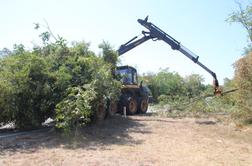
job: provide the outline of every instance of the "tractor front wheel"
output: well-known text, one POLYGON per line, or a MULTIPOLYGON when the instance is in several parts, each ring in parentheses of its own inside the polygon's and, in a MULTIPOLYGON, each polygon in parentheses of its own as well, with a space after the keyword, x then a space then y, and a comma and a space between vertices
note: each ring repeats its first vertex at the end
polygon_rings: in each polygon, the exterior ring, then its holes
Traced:
POLYGON ((139 113, 145 114, 147 112, 148 108, 148 100, 146 98, 142 98, 140 101, 139 106, 139 113))

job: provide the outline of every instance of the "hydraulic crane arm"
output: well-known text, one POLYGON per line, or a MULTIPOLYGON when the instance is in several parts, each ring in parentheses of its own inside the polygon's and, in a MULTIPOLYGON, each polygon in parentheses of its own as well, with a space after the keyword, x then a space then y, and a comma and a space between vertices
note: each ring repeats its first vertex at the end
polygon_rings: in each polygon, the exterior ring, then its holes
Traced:
POLYGON ((210 74, 211 74, 213 78, 214 90, 214 94, 217 95, 221 95, 221 89, 220 91, 218 80, 216 74, 200 62, 198 60, 199 56, 196 56, 195 54, 185 47, 172 37, 150 22, 148 22, 148 18, 147 16, 144 20, 140 19, 138 19, 138 22, 143 26, 149 30, 149 32, 142 31, 143 37, 135 41, 134 40, 138 38, 136 37, 135 37, 123 45, 121 45, 118 51, 119 55, 121 55, 130 50, 141 44, 150 39, 155 40, 162 40, 168 44, 170 45, 173 50, 177 50, 179 51, 194 62, 195 63, 197 64, 205 70, 210 74))
POLYGON ((135 41, 133 40, 137 39, 137 36, 136 36, 126 43, 120 46, 120 49, 119 47, 118 52, 119 56, 134 48, 139 45, 145 42, 150 39, 152 38, 148 35, 147 37, 143 31, 144 36, 141 38, 135 41))

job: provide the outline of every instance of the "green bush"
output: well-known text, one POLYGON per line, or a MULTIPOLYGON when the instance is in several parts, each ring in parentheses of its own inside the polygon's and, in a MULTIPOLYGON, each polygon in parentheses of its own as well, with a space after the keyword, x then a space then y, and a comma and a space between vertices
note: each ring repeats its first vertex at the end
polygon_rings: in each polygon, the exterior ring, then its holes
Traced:
POLYGON ((162 95, 170 96, 170 98, 176 98, 176 96, 182 96, 186 95, 185 87, 183 78, 177 73, 173 72, 169 72, 169 70, 167 69, 163 69, 165 70, 162 70, 156 74, 150 74, 142 77, 142 78, 147 85, 151 91, 154 99, 154 101, 158 102, 159 101, 158 98, 161 94, 162 95))
MULTIPOLYGON (((232 94, 225 95, 221 97, 211 98, 206 97, 213 94, 213 87, 210 85, 203 85, 204 78, 200 75, 194 74, 184 77, 180 76, 178 73, 170 72, 166 69, 156 74, 148 74, 141 77, 151 90, 154 98, 157 103, 162 106, 166 106, 170 111, 175 111, 175 110, 179 111, 192 112, 190 113, 197 112, 230 112, 235 110, 236 106, 236 100, 232 94)), ((224 86, 227 89, 234 89, 234 81, 226 79, 224 86)))
POLYGON ((105 106, 107 100, 117 98, 120 92, 120 83, 114 79, 111 71, 114 66, 110 62, 106 62, 105 59, 111 59, 108 57, 113 56, 113 62, 115 62, 117 57, 116 52, 107 46, 102 49, 111 50, 104 53, 103 57, 96 56, 93 52, 89 50, 88 44, 84 42, 79 43, 75 42, 72 47, 66 47, 65 40, 61 39, 54 43, 44 42, 44 47, 37 47, 30 51, 24 50, 24 45, 15 45, 14 51, 1 59, 0 60, 0 124, 5 124, 10 122, 14 122, 17 128, 23 129, 39 127, 48 117, 55 118, 56 116, 57 127, 68 130, 79 124, 84 125, 93 120, 92 118, 96 107, 100 101, 105 106))
POLYGON ((62 129, 67 133, 72 129, 76 127, 79 127, 87 124, 91 122, 91 118, 93 114, 93 102, 96 97, 96 92, 92 89, 86 89, 83 87, 72 87, 67 90, 68 91, 68 95, 62 101, 57 104, 56 109, 56 127, 60 129, 62 129))
POLYGON ((49 69, 44 59, 33 54, 28 52, 22 55, 15 55, 4 58, 1 62, 0 76, 1 78, 0 87, 0 93, 1 99, 0 104, 1 112, 1 116, 0 121, 6 123, 14 120, 17 128, 31 128, 40 126, 42 122, 52 114, 52 104, 50 97, 52 94, 52 86, 51 86, 53 79, 49 73, 49 69))
POLYGON ((67 132, 76 127, 82 126, 88 124, 94 120, 95 112, 98 108, 97 107, 102 104, 105 109, 107 106, 107 101, 113 99, 117 99, 120 93, 120 89, 121 83, 115 80, 112 75, 111 70, 111 66, 103 61, 103 60, 97 57, 90 57, 86 59, 91 67, 89 67, 91 79, 85 84, 68 88, 67 95, 61 102, 57 104, 56 109, 56 119, 57 127, 61 128, 67 132))

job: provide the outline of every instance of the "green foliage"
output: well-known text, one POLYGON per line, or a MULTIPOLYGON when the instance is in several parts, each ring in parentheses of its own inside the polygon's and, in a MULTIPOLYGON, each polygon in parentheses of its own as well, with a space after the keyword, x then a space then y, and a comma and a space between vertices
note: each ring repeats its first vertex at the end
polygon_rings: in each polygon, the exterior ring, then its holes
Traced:
POLYGON ((120 82, 114 80, 111 70, 111 64, 106 62, 102 57, 96 56, 93 52, 89 50, 89 44, 84 42, 77 42, 73 43, 72 47, 67 47, 65 39, 59 37, 57 41, 53 43, 48 42, 51 34, 46 33, 41 36, 44 43, 42 47, 37 47, 32 51, 26 51, 23 45, 15 45, 12 56, 5 56, 0 61, 0 124, 14 122, 17 128, 21 129, 38 127, 49 117, 53 118, 56 117, 57 127, 64 129, 66 131, 74 127, 84 125, 91 122, 97 105, 101 102, 106 107, 106 101, 110 99, 116 99, 120 93, 120 82), (48 38, 42 38, 47 36, 48 38))
POLYGON ((206 89, 205 85, 203 85, 203 81, 204 81, 203 77, 200 75, 194 74, 190 74, 192 75, 187 76, 184 78, 186 89, 187 96, 189 96, 191 98, 195 97, 200 96, 202 92, 206 89))
POLYGON ((14 44, 13 48, 14 50, 13 49, 13 54, 18 55, 20 55, 25 53, 25 48, 23 44, 14 44))
POLYGON ((27 52, 26 53, 22 52, 22 55, 16 55, 5 58, 1 61, 0 74, 1 79, 0 86, 1 87, 0 92, 1 99, 0 103, 1 113, 4 118, 0 120, 5 123, 12 121, 14 121, 18 128, 28 128, 37 127, 51 114, 51 110, 52 104, 49 97, 52 93, 52 86, 51 88, 52 78, 48 72, 48 68, 44 59, 40 57, 34 55, 27 52))
POLYGON ((209 102, 204 99, 200 99, 202 100, 199 100, 195 102, 192 102, 191 105, 190 103, 186 109, 191 111, 194 112, 210 112, 213 110, 211 109, 210 108, 209 102))
POLYGON ((237 3, 239 6, 239 10, 232 12, 227 19, 228 22, 233 23, 239 23, 244 27, 248 34, 249 42, 249 43, 247 47, 245 47, 245 54, 248 54, 251 50, 252 52, 252 43, 251 45, 252 39, 252 3, 248 4, 245 8, 243 8, 241 3, 237 3))
MULTIPOLYGON (((230 93, 221 97, 221 99, 222 103, 228 105, 232 107, 236 106, 237 102, 236 96, 237 94, 237 92, 233 93, 230 93)), ((229 90, 236 89, 237 87, 234 79, 232 79, 224 78, 224 86, 223 84, 224 89, 229 90)))
POLYGON ((213 88, 209 85, 202 85, 203 80, 201 76, 193 74, 184 78, 181 77, 183 81, 175 81, 180 79, 168 71, 162 71, 155 75, 150 75, 142 77, 150 84, 151 90, 159 93, 155 93, 160 106, 166 107, 167 111, 168 109, 167 115, 175 116, 174 112, 176 112, 176 115, 181 115, 185 116, 194 114, 195 116, 199 113, 208 113, 213 112, 230 113, 235 118, 243 122, 250 123, 252 122, 252 75, 252 52, 249 54, 241 58, 234 64, 235 70, 235 75, 234 79, 225 78, 223 87, 226 91, 238 88, 239 90, 234 93, 229 93, 219 97, 206 97, 212 94, 213 88), (177 92, 172 94, 169 90, 177 92), (172 84, 171 82, 176 82, 176 84, 172 84), (171 86, 167 89, 166 86, 171 86), (173 86, 177 86, 176 88, 173 86))
POLYGON ((57 104, 56 109, 56 127, 60 129, 62 129, 67 133, 69 133, 71 129, 85 125, 91 122, 91 117, 93 112, 92 109, 93 109, 92 105, 93 101, 96 97, 96 93, 94 89, 88 88, 90 89, 85 89, 82 87, 72 87, 67 90, 68 95, 60 102, 57 104))
MULTIPOLYGON (((232 107, 236 104, 235 99, 232 98, 232 95, 227 95, 222 97, 216 98, 209 98, 205 97, 213 94, 213 87, 210 85, 203 85, 204 78, 200 75, 192 74, 183 78, 178 73, 170 72, 166 69, 167 70, 163 70, 156 74, 152 74, 144 75, 142 78, 151 90, 154 98, 157 103, 161 106, 165 107, 169 110, 169 114, 173 114, 174 111, 180 114, 186 114, 181 112, 193 113, 216 112, 226 112, 229 110, 233 110, 232 107)), ((231 90, 233 86, 233 81, 226 79, 225 88, 230 88, 231 90)))
POLYGON ((183 84, 184 84, 183 79, 178 73, 169 72, 168 70, 164 70, 160 72, 159 72, 155 80, 155 81, 159 88, 159 94, 164 94, 168 95, 172 97, 174 97, 178 95, 181 95, 185 93, 185 90, 183 84))
POLYGON ((251 45, 252 39, 252 4, 250 3, 244 8, 241 3, 237 3, 239 7, 239 10, 235 11, 229 15, 227 21, 231 23, 238 23, 242 25, 244 27, 248 34, 249 43, 247 47, 245 47, 244 56, 245 54, 245 56, 236 61, 234 65, 235 71, 235 76, 233 80, 225 80, 225 86, 230 87, 235 87, 239 89, 235 94, 229 95, 229 97, 224 97, 224 103, 227 104, 232 105, 235 110, 233 116, 235 118, 242 121, 243 122, 247 122, 252 123, 252 88, 252 74, 251 76, 252 70, 252 43, 251 45))
POLYGON ((168 69, 164 69, 155 75, 148 75, 143 77, 143 79, 150 89, 152 93, 153 97, 155 101, 158 101, 158 97, 161 95, 165 95, 170 96, 171 100, 173 97, 175 100, 176 96, 181 96, 185 95, 185 88, 183 79, 178 73, 170 72, 169 73, 168 69))
POLYGON ((99 47, 100 48, 102 49, 102 56, 104 61, 109 63, 113 65, 115 68, 117 61, 118 63, 118 55, 116 51, 112 49, 112 47, 108 42, 102 41, 104 42, 100 44, 99 47))
POLYGON ((46 44, 50 39, 50 33, 48 32, 44 32, 38 36, 42 37, 41 38, 44 44, 46 44))
POLYGON ((74 46, 70 48, 71 55, 72 54, 78 56, 93 56, 94 54, 93 52, 89 50, 90 43, 87 43, 84 41, 80 42, 72 42, 72 46, 74 46))
POLYGON ((169 72, 169 70, 165 69, 156 74, 152 74, 144 75, 142 78, 146 84, 147 84, 151 91, 154 99, 155 101, 160 103, 161 104, 169 103, 174 106, 184 101, 184 102, 192 98, 200 96, 207 88, 208 87, 203 84, 204 79, 200 75, 194 74, 189 75, 184 78, 182 77, 177 73, 173 72, 169 72))
POLYGON ((7 48, 3 48, 0 52, 0 58, 3 57, 11 55, 13 53, 7 48))
POLYGON ((184 103, 190 99, 186 96, 180 96, 178 95, 174 96, 164 95, 160 95, 158 98, 159 104, 163 106, 167 105, 167 104, 169 105, 169 109, 174 110, 184 110, 184 106, 183 103, 184 103))
MULTIPOLYGON (((87 124, 91 122, 91 121, 95 115, 95 111, 98 105, 103 104, 103 107, 106 108, 106 102, 110 99, 117 99, 120 93, 120 88, 121 84, 112 77, 110 65, 105 63, 103 60, 97 57, 86 57, 84 58, 77 58, 82 62, 86 62, 80 64, 86 64, 88 65, 87 69, 89 69, 89 74, 86 73, 86 79, 89 75, 89 79, 81 81, 77 84, 76 85, 76 80, 70 84, 75 86, 68 88, 67 96, 56 106, 56 117, 57 127, 63 129, 68 132, 75 127, 82 126, 87 124)), ((77 71, 78 74, 80 70, 73 69, 72 71, 77 71)), ((76 79, 81 79, 81 76, 77 76, 76 79)))

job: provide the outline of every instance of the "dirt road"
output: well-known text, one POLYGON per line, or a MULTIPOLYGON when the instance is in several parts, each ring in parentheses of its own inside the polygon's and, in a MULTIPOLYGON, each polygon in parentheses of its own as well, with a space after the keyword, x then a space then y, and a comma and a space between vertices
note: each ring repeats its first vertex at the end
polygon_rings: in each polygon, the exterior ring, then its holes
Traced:
POLYGON ((78 136, 71 140, 63 139, 53 131, 17 137, 13 140, 0 140, 0 165, 67 165, 89 165, 93 166, 100 165, 108 166, 113 165, 123 165, 127 166, 132 165, 205 165, 252 165, 252 130, 249 128, 238 129, 231 125, 226 125, 209 120, 184 118, 184 119, 161 118, 150 116, 133 116, 125 119, 120 116, 116 116, 99 124, 87 127, 77 133, 78 136))

